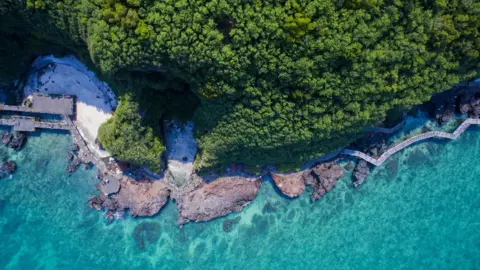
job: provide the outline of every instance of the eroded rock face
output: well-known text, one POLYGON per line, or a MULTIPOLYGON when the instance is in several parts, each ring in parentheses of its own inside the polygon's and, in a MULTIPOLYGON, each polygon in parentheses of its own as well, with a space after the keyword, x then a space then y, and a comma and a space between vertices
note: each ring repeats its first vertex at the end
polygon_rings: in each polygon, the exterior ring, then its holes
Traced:
POLYGON ((450 120, 454 114, 455 110, 455 103, 456 89, 452 89, 452 90, 439 93, 433 96, 430 101, 434 106, 433 116, 441 126, 450 120))
POLYGON ((282 193, 291 198, 296 197, 303 193, 305 189, 305 184, 303 174, 302 172, 298 173, 284 174, 279 174, 270 172, 270 175, 278 188, 282 193))
POLYGON ((367 162, 364 160, 360 160, 355 168, 353 175, 355 180, 354 179, 353 186, 356 188, 362 184, 365 179, 368 175, 370 171, 370 169, 367 162))
POLYGON ((7 132, 3 132, 1 135, 1 139, 3 144, 6 145, 10 142, 13 137, 13 134, 7 132))
POLYGON ((9 142, 7 144, 8 147, 16 150, 20 150, 26 142, 27 138, 26 134, 25 133, 16 131, 10 138, 9 142))
POLYGON ((183 194, 176 199, 179 216, 178 224, 182 225, 190 221, 205 221, 213 219, 217 217, 224 216, 232 212, 238 212, 251 201, 255 198, 261 186, 261 178, 257 179, 235 176, 233 177, 222 177, 214 181, 207 184, 202 184, 192 191, 183 194))
POLYGON ((327 192, 331 190, 336 184, 338 179, 344 176, 344 169, 339 165, 332 162, 330 163, 325 163, 319 164, 310 170, 305 172, 304 176, 304 180, 306 184, 311 185, 314 191, 311 196, 312 201, 316 201, 321 197, 327 192))
MULTIPOLYGON (((158 213, 160 210, 167 202, 170 192, 166 185, 163 181, 143 182, 137 182, 131 179, 125 180, 125 178, 121 180, 121 187, 119 192, 109 198, 101 195, 101 207, 113 211, 130 209, 130 215, 134 217, 137 216, 152 216, 158 213)), ((98 198, 90 201, 99 204, 98 198)))
POLYGON ((1 166, 0 170, 8 174, 12 174, 16 170, 17 166, 17 164, 13 161, 5 161, 1 166))

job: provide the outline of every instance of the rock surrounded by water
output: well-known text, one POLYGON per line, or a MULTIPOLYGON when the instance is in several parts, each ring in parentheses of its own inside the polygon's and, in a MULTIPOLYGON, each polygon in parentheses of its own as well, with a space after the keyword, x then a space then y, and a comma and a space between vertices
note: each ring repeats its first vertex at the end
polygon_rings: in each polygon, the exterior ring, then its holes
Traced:
POLYGON ((299 173, 286 174, 274 173, 270 173, 271 178, 273 179, 276 185, 282 193, 291 198, 296 197, 303 193, 305 189, 305 184, 303 172, 297 172, 299 173))
POLYGON ((353 174, 355 181, 354 179, 353 186, 356 188, 362 184, 367 177, 370 171, 370 169, 368 163, 364 160, 360 160, 356 166, 353 174))
POLYGON ((190 221, 206 221, 217 217, 224 216, 232 212, 239 212, 245 206, 255 198, 261 186, 261 178, 255 179, 236 176, 234 177, 223 177, 207 184, 204 183, 194 190, 180 195, 176 200, 179 213, 178 225, 182 225, 190 221))
POLYGON ((329 163, 325 163, 319 164, 314 167, 310 170, 304 173, 304 177, 305 183, 311 186, 314 191, 311 196, 311 200, 315 201, 322 197, 325 193, 329 191, 337 184, 337 180, 344 176, 344 169, 339 165, 333 162, 329 163))
POLYGON ((26 143, 27 137, 27 135, 23 132, 19 132, 17 131, 13 133, 5 132, 1 133, 2 143, 8 147, 16 150, 20 150, 24 145, 26 143))
POLYGON ((166 185, 163 181, 143 182, 138 182, 125 177, 125 178, 121 180, 121 184, 120 191, 116 194, 109 197, 102 195, 96 197, 90 201, 91 206, 100 206, 108 210, 115 211, 129 209, 131 216, 152 216, 158 213, 160 210, 167 202, 170 192, 166 185))

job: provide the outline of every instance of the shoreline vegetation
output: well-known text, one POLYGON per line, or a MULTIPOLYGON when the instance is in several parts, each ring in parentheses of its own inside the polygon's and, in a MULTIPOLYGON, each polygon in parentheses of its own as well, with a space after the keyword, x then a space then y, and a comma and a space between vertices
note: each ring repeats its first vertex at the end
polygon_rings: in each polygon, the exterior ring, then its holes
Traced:
MULTIPOLYGON (((313 191, 311 197, 312 201, 318 200, 335 186, 338 179, 344 176, 344 171, 353 169, 353 186, 357 188, 368 175, 370 169, 366 161, 378 166, 390 156, 413 143, 437 136, 444 138, 454 139, 459 136, 472 124, 480 124, 480 115, 479 88, 477 84, 463 86, 458 85, 436 97, 420 108, 413 109, 428 111, 441 124, 448 122, 456 112, 472 117, 465 120, 451 133, 423 130, 421 134, 400 142, 386 142, 407 122, 406 114, 403 115, 403 120, 392 128, 368 128, 364 138, 340 150, 313 160, 301 170, 293 173, 279 173, 275 166, 265 166, 262 173, 254 175, 245 170, 241 164, 237 164, 221 175, 198 176, 193 165, 197 149, 196 143, 193 137, 194 129, 193 123, 165 122, 164 130, 166 135, 167 157, 167 165, 162 174, 158 175, 145 174, 140 170, 130 170, 134 175, 126 174, 116 180, 105 175, 109 168, 99 173, 102 189, 101 194, 89 199, 90 206, 99 210, 104 210, 108 221, 123 217, 127 208, 131 216, 152 216, 160 212, 169 199, 175 200, 179 213, 178 223, 180 226, 191 221, 205 221, 237 212, 254 199, 266 177, 271 177, 279 191, 288 197, 294 198, 305 192, 307 184, 313 191), (339 165, 346 156, 352 156, 359 159, 354 169, 351 163, 339 165), (104 192, 104 188, 109 185, 117 185, 113 192, 104 192)), ((65 60, 49 57, 48 68, 39 73, 34 72, 30 75, 40 80, 45 74, 50 78, 55 77, 56 72, 63 74, 61 70, 55 70, 55 61, 65 62, 65 60)), ((45 85, 29 78, 25 94, 45 85)), ((117 169, 123 162, 116 164, 110 158, 108 166, 117 169)), ((82 134, 89 147, 96 142, 82 134)), ((77 80, 77 89, 85 89, 81 82, 77 80)), ((60 94, 50 85, 49 93, 60 94)), ((111 102, 106 96, 95 98, 111 102)), ((68 92, 75 95, 75 90, 61 89, 68 92)), ((61 86, 68 85, 61 81, 56 82, 61 86)), ((72 74, 72 78, 65 79, 74 79, 79 76, 72 74)), ((75 69, 81 73, 85 71, 75 69)))
MULTIPOLYGON (((264 176, 269 174, 281 192, 290 197, 303 193, 307 184, 313 188, 312 200, 317 200, 334 187, 344 171, 334 153, 309 163, 302 171, 290 174, 269 172, 285 172, 333 150, 347 148, 372 157, 382 156, 389 148, 391 133, 365 133, 365 128, 387 122, 397 124, 401 114, 419 105, 442 125, 457 112, 476 119, 480 114, 480 97, 476 88, 460 85, 439 94, 453 85, 478 77, 480 65, 480 3, 473 1, 339 1, 333 0, 295 1, 205 1, 79 0, 66 3, 53 0, 7 0, 0 3, 0 35, 6 42, 0 44, 0 84, 8 84, 31 71, 27 67, 39 54, 75 55, 96 72, 95 76, 83 64, 78 68, 60 64, 67 58, 57 59, 60 65, 50 64, 22 86, 23 81, 14 85, 27 95, 31 91, 71 91, 78 96, 76 125, 93 153, 116 164, 111 169, 122 168, 133 175, 125 174, 117 184, 101 172, 102 187, 119 187, 118 193, 110 195, 104 193, 89 200, 92 207, 105 210, 109 221, 129 209, 134 216, 150 216, 159 212, 169 198, 175 200, 179 213, 179 225, 192 221, 204 221, 238 211, 256 197, 264 176), (109 152, 118 158, 118 163, 108 158, 109 152), (225 175, 222 169, 228 166, 230 171, 225 175), (96 76, 109 83, 101 83, 96 76)), ((369 163, 361 159, 356 166, 352 165, 355 187, 359 187, 370 171, 369 163)))
MULTIPOLYGON (((480 57, 479 50, 480 4, 474 1, 290 1, 253 2, 229 1, 170 2, 130 0, 94 1, 82 0, 65 3, 52 0, 8 0, 0 5, 0 34, 7 42, 1 44, 0 81, 9 83, 21 74, 35 56, 53 53, 57 55, 74 54, 107 81, 119 98, 125 94, 133 95, 143 117, 142 124, 159 139, 163 137, 163 120, 194 121, 196 128, 194 135, 198 143, 196 169, 208 172, 239 161, 251 169, 262 164, 275 164, 286 169, 337 149, 362 136, 365 126, 377 126, 387 117, 427 101, 434 93, 447 89, 455 83, 478 77, 480 57)), ((120 149, 120 155, 139 155, 126 148, 120 149)))
MULTIPOLYGON (((478 86, 456 86, 447 92, 455 92, 455 95, 447 95, 442 99, 433 97, 431 102, 413 110, 427 110, 434 108, 430 113, 440 124, 444 124, 454 117, 455 112, 467 114, 474 118, 463 119, 461 124, 451 133, 436 131, 429 131, 427 127, 423 127, 421 134, 400 142, 392 142, 393 146, 387 143, 388 139, 397 134, 393 132, 367 132, 366 138, 362 141, 358 141, 344 149, 316 159, 312 166, 294 173, 277 173, 274 166, 265 166, 262 173, 254 175, 243 170, 241 164, 236 164, 241 170, 232 170, 222 175, 198 176, 191 166, 177 167, 170 174, 168 165, 161 181, 167 183, 160 188, 153 188, 163 194, 160 204, 156 203, 152 206, 155 211, 151 212, 149 206, 152 202, 151 198, 140 204, 146 213, 135 212, 134 215, 149 216, 158 213, 166 202, 168 197, 175 200, 179 213, 179 226, 191 221, 205 221, 239 211, 255 198, 266 176, 271 178, 281 194, 292 198, 297 197, 305 191, 307 185, 311 186, 313 192, 311 196, 312 201, 318 200, 335 186, 338 179, 344 176, 344 171, 353 169, 353 186, 357 189, 371 171, 368 165, 362 158, 369 159, 377 157, 382 162, 395 153, 399 151, 399 145, 405 147, 417 142, 436 137, 454 139, 458 137, 472 124, 480 124, 480 107, 478 86), (345 156, 354 156, 358 158, 356 168, 350 163, 339 165, 345 156), (175 176, 180 170, 182 181, 178 181, 175 176), (349 147, 360 150, 351 151, 349 147), (453 107, 445 105, 454 103, 453 107)), ((123 185, 118 195, 113 195, 109 197, 101 195, 90 199, 90 205, 99 209, 105 209, 112 220, 118 211, 122 211, 129 207, 138 208, 138 205, 124 205, 124 201, 131 202, 140 194, 127 188, 122 194, 123 185), (128 199, 122 198, 127 195, 128 199)), ((173 129, 168 131, 178 138, 185 138, 181 125, 169 124, 173 129)), ((145 181, 136 182, 135 187, 143 186, 142 190, 148 193, 153 182, 145 181)), ((176 147, 186 147, 180 141, 176 141, 176 147)), ((393 128, 398 131, 400 123, 393 128)), ((183 161, 191 164, 193 160, 183 161)), ((384 131, 388 129, 378 129, 384 131)))

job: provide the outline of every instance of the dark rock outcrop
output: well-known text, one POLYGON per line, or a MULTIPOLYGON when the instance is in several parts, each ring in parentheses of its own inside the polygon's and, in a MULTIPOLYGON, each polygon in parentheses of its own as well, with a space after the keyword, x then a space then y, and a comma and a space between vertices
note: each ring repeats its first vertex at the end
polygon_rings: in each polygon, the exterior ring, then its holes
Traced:
POLYGON ((160 210, 167 202, 170 192, 166 185, 163 181, 143 182, 138 182, 132 179, 127 179, 126 177, 121 180, 121 184, 120 191, 116 194, 109 197, 102 195, 90 199, 89 203, 91 207, 102 208, 113 211, 122 211, 126 209, 130 209, 130 215, 134 217, 137 216, 152 216, 158 213, 160 210))
POLYGON ((12 134, 8 132, 2 132, 1 136, 2 140, 1 138, 3 144, 6 145, 10 142, 13 137, 13 134, 12 134))
POLYGON ((217 217, 224 216, 232 212, 238 212, 251 201, 255 198, 261 186, 261 178, 257 179, 235 176, 233 177, 223 177, 211 182, 207 184, 203 183, 193 190, 180 195, 176 200, 179 216, 178 224, 182 225, 190 221, 205 221, 213 219, 217 217))
POLYGON ((14 173, 17 167, 17 164, 13 161, 4 161, 0 169, 2 171, 8 174, 14 173))
POLYGON ((71 143, 73 144, 69 147, 69 151, 74 152, 78 152, 80 149, 78 145, 79 144, 71 143))
POLYGON ((67 165, 66 171, 67 173, 71 173, 75 171, 82 163, 82 162, 78 156, 74 155, 73 156, 70 161, 68 167, 67 165))
POLYGON ((354 166, 352 162, 348 162, 346 166, 345 167, 346 170, 350 171, 355 168, 354 167, 354 166))
POLYGON ((454 89, 433 95, 429 103, 433 105, 429 107, 433 109, 430 113, 437 121, 441 125, 442 125, 449 121, 453 116, 455 112, 455 108, 457 89, 453 88, 454 89))
POLYGON ((354 179, 353 186, 356 188, 362 184, 365 179, 368 175, 370 171, 370 169, 367 162, 364 160, 360 160, 355 168, 353 175, 355 180, 354 179))
POLYGON ((480 86, 475 86, 469 85, 471 86, 461 86, 457 87, 457 94, 458 110, 463 114, 467 114, 473 118, 480 118, 480 86))
POLYGON ((325 163, 319 164, 304 173, 304 179, 305 183, 311 186, 314 191, 311 196, 311 200, 315 201, 322 197, 325 193, 329 191, 337 184, 337 180, 344 176, 344 169, 339 165, 335 163, 331 162, 332 163, 325 163))
POLYGON ((287 174, 279 174, 271 172, 270 171, 270 175, 279 190, 285 195, 291 198, 296 197, 303 193, 305 189, 305 183, 303 177, 303 172, 287 174))
POLYGON ((467 114, 471 112, 472 108, 471 104, 475 97, 475 94, 471 91, 466 91, 463 93, 459 94, 458 99, 458 108, 461 114, 467 114))
POLYGON ((16 150, 20 150, 24 145, 25 144, 27 139, 27 135, 25 133, 16 131, 13 135, 9 142, 8 142, 7 146, 16 150))

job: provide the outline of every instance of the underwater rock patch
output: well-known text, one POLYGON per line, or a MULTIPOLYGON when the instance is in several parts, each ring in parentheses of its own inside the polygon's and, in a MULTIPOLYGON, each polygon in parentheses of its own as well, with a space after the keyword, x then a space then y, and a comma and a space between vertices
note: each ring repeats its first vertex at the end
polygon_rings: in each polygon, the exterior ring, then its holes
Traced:
POLYGON ((277 211, 277 207, 275 207, 272 203, 268 202, 267 201, 262 210, 262 212, 263 214, 268 213, 273 213, 277 211))
POLYGON ((387 174, 389 179, 392 179, 396 177, 398 170, 398 158, 396 157, 391 157, 387 162, 386 166, 387 170, 387 174))
POLYGON ((233 225, 237 224, 241 219, 241 217, 240 216, 233 219, 227 219, 223 221, 223 230, 226 232, 231 232, 233 228, 233 225))
POLYGON ((136 242, 139 249, 141 250, 145 248, 147 244, 155 244, 158 240, 160 237, 161 233, 160 228, 161 228, 159 224, 154 222, 143 222, 136 226, 133 233, 133 236, 136 242))
POLYGON ((429 157, 420 149, 417 148, 410 152, 407 158, 407 164, 410 166, 417 166, 423 164, 428 164, 430 161, 429 157))

